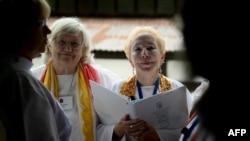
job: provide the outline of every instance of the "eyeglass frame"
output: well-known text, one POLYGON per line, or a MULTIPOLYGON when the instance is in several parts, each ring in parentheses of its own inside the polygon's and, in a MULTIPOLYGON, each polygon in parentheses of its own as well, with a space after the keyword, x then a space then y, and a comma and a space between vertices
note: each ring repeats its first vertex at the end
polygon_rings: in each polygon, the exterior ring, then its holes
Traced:
POLYGON ((77 50, 81 48, 82 46, 82 44, 80 44, 74 41, 67 42, 61 39, 62 40, 59 40, 55 39, 54 42, 58 47, 65 48, 67 46, 68 46, 72 49, 77 50))

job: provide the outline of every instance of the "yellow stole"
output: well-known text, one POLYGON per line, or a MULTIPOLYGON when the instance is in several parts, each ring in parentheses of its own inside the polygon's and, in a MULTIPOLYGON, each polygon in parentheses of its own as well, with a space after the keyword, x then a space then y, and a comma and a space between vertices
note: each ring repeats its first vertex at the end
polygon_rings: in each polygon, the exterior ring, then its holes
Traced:
MULTIPOLYGON (((136 90, 136 76, 134 75, 132 76, 125 81, 122 86, 120 92, 123 96, 124 95, 128 97, 133 96, 135 96, 136 90)), ((159 86, 158 88, 159 92, 168 91, 166 90, 171 90, 173 87, 171 83, 170 82, 167 77, 162 74, 160 74, 160 81, 159 86)))
MULTIPOLYGON (((92 98, 89 85, 89 79, 91 79, 97 82, 99 81, 96 74, 95 70, 90 65, 84 64, 80 62, 77 68, 77 103, 78 107, 79 115, 82 121, 81 120, 82 128, 82 133, 84 136, 86 141, 94 141, 94 129, 92 107, 92 98)), ((47 89, 49 89, 54 96, 55 98, 59 99, 58 84, 56 75, 54 70, 52 66, 52 61, 51 61, 47 64, 47 68, 41 80, 44 84, 47 89)))

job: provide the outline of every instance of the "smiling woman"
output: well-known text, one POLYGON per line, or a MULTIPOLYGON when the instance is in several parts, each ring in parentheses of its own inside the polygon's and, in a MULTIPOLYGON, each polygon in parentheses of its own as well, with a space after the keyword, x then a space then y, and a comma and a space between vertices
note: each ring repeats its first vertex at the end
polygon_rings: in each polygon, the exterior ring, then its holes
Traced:
POLYGON ((71 141, 95 141, 96 136, 95 135, 96 121, 97 121, 95 113, 92 109, 92 102, 90 90, 89 79, 99 83, 105 87, 109 88, 113 81, 119 78, 116 74, 94 63, 92 54, 91 53, 92 46, 90 37, 88 31, 84 25, 80 22, 78 18, 66 17, 55 20, 51 26, 51 34, 48 35, 48 43, 46 47, 45 56, 47 62, 31 70, 35 77, 39 79, 52 93, 55 98, 59 101, 63 108, 72 125, 71 141))
MULTIPOLYGON (((112 84, 111 90, 112 90, 126 97, 126 98, 143 99, 149 97, 158 93, 167 91, 183 86, 183 84, 176 80, 171 78, 167 77, 161 73, 160 68, 164 61, 166 48, 165 47, 165 42, 164 37, 156 29, 151 26, 139 26, 135 27, 129 35, 125 44, 124 51, 130 64, 135 72, 132 76, 117 81, 112 84)), ((127 140, 132 141, 135 139, 142 141, 152 140, 157 141, 159 140, 164 141, 171 140, 171 141, 179 139, 181 129, 186 125, 184 124, 179 127, 173 129, 168 127, 160 128, 154 128, 154 125, 150 125, 147 121, 144 121, 140 119, 131 119, 128 115, 124 115, 117 124, 115 120, 113 125, 108 125, 100 122, 98 125, 98 135, 102 137, 102 139, 109 140, 111 139, 116 140, 118 139, 123 141, 127 140)), ((187 113, 182 113, 188 117, 192 107, 192 97, 187 88, 184 94, 186 97, 186 109, 187 113)), ((148 109, 141 109, 146 111, 148 109)), ((176 122, 180 122, 178 119, 176 122)))

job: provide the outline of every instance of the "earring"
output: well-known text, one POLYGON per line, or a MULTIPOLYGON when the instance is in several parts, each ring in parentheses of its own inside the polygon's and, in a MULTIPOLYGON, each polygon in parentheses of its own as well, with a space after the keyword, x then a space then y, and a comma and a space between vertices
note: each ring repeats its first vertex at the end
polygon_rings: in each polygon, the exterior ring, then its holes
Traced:
POLYGON ((132 74, 134 75, 135 74, 134 71, 134 66, 132 69, 132 74))

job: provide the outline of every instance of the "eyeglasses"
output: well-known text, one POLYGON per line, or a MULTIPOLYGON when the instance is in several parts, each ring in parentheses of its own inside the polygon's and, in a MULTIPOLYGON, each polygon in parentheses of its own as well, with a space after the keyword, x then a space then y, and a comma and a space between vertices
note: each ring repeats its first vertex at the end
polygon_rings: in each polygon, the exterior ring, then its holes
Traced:
POLYGON ((81 44, 78 43, 74 41, 67 42, 63 40, 55 40, 56 45, 59 47, 65 48, 67 46, 71 47, 71 49, 77 49, 81 48, 81 44))

